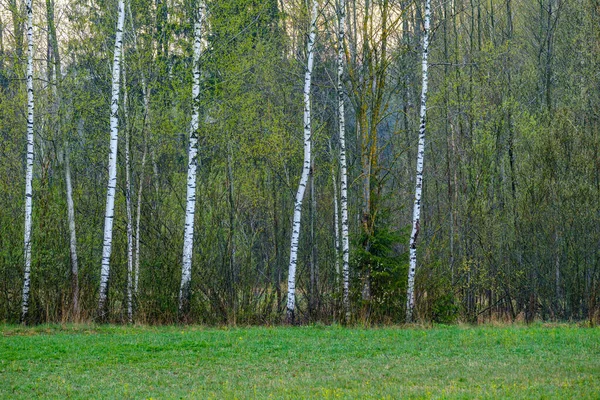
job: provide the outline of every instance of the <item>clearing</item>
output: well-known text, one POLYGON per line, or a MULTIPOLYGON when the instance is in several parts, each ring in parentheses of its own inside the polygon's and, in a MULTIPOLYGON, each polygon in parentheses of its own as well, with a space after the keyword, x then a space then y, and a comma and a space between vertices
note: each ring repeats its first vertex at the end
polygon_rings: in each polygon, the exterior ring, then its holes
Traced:
POLYGON ((600 398, 600 329, 579 327, 574 325, 492 326, 471 327, 457 326, 426 328, 379 328, 367 329, 317 326, 293 327, 211 328, 189 326, 143 327, 80 325, 24 327, 0 325, 0 398, 215 398, 571 398, 600 398))

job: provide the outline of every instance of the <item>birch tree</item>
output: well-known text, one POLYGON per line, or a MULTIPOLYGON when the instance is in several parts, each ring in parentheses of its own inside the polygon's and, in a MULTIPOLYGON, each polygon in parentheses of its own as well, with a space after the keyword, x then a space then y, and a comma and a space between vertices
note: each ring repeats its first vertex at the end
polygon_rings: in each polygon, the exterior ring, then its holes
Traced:
POLYGON ((179 311, 181 315, 184 312, 189 302, 194 232, 194 220, 196 201, 196 180, 198 145, 199 109, 200 81, 200 59, 202 51, 202 28, 204 20, 206 17, 206 11, 204 3, 200 2, 198 6, 196 18, 194 25, 193 70, 192 99, 192 116, 190 126, 189 158, 188 165, 186 206, 183 254, 181 283, 179 297, 179 311))
POLYGON ((27 316, 29 305, 30 282, 31 260, 32 204, 32 189, 33 169, 34 147, 34 134, 33 130, 34 124, 34 103, 33 80, 33 34, 32 11, 32 0, 26 0, 27 24, 27 39, 28 43, 26 76, 27 84, 27 148, 26 171, 25 200, 25 210, 24 259, 25 263, 23 288, 22 297, 22 306, 21 319, 24 323, 27 316))
POLYGON ((99 296, 98 312, 101 317, 104 315, 104 310, 107 297, 107 292, 110 268, 110 262, 114 216, 114 210, 115 194, 117 178, 117 159, 118 137, 118 114, 120 83, 121 55, 122 40, 125 14, 124 0, 119 0, 118 5, 118 17, 116 31, 113 63, 112 76, 112 91, 110 111, 110 142, 108 167, 109 173, 105 216, 104 233, 99 296))
POLYGON ((345 126, 345 115, 343 83, 344 65, 344 48, 345 26, 345 19, 346 11, 345 0, 339 0, 338 7, 338 19, 337 64, 338 68, 337 75, 337 90, 339 131, 341 184, 340 198, 342 231, 342 251, 343 265, 342 269, 343 281, 343 304, 346 322, 349 322, 350 316, 349 291, 349 231, 347 181, 348 177, 346 155, 345 126))
POLYGON ((414 305, 415 301, 414 286, 417 257, 416 250, 417 240, 420 229, 420 221, 423 175, 426 123, 426 105, 428 85, 428 56, 429 42, 430 20, 430 0, 426 0, 424 19, 423 44, 422 57, 422 85, 420 115, 420 122, 417 161, 417 166, 415 196, 414 204, 412 229, 409 246, 410 248, 406 313, 406 322, 410 323, 413 319, 414 305))
POLYGON ((311 83, 314 55, 314 47, 316 35, 317 7, 317 0, 312 0, 311 20, 307 46, 307 66, 305 72, 303 96, 304 98, 304 157, 303 168, 299 185, 296 195, 292 227, 290 256, 288 280, 287 321, 293 324, 295 315, 295 304, 296 272, 300 231, 302 205, 311 167, 311 83))

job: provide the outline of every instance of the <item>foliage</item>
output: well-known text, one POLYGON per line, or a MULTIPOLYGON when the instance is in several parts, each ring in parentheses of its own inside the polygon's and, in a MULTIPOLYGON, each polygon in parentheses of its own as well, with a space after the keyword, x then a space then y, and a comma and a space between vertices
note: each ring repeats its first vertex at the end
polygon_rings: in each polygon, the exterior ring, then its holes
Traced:
MULTIPOLYGON (((434 3, 430 66, 426 153, 416 284, 416 318, 421 321, 593 320, 600 317, 600 118, 597 107, 600 102, 600 9, 597 1, 479 2, 461 0, 434 3)), ((305 1, 209 0, 209 30, 202 65, 200 148, 191 309, 185 321, 212 324, 276 324, 282 321, 294 195, 302 163, 302 81, 308 16, 305 1)), ((52 59, 48 60, 47 14, 43 6, 35 4, 35 145, 31 304, 29 323, 72 321, 69 242, 64 177, 64 149, 69 148, 78 245, 81 320, 93 320, 97 299, 105 197, 111 53, 117 12, 115 0, 72 1, 54 4, 63 75, 54 77, 52 59)), ((348 68, 344 79, 347 129, 353 318, 375 324, 401 321, 404 313, 408 235, 403 229, 411 224, 418 126, 421 2, 349 1, 345 54, 348 68), (362 293, 366 283, 372 293, 362 293)), ((136 297, 135 321, 155 324, 176 322, 180 275, 191 85, 192 17, 196 1, 177 2, 134 0, 127 12, 124 46, 129 100, 119 113, 131 136, 132 194, 141 189, 140 290, 136 297)), ((313 85, 315 210, 303 214, 298 269, 298 321, 327 323, 341 320, 340 279, 336 271, 333 181, 339 186, 336 101, 335 2, 320 2, 313 85), (311 262, 318 271, 315 307, 308 307, 311 262)), ((22 286, 25 104, 22 10, 11 6, 3 11, 0 59, 0 321, 18 321, 22 286)), ((124 322, 126 286, 126 218, 124 194, 124 145, 120 145, 118 183, 109 293, 109 321, 124 322)))
MULTIPOLYGON (((358 240, 354 241, 355 253, 352 268, 357 274, 352 286, 361 290, 365 282, 359 279, 368 272, 371 297, 368 301, 363 299, 363 310, 366 314, 361 317, 375 321, 401 322, 406 302, 406 278, 408 267, 408 255, 399 251, 401 243, 406 243, 408 239, 408 232, 406 228, 401 230, 391 230, 386 213, 382 212, 377 218, 373 230, 373 235, 369 235, 363 231, 358 240), (368 249, 361 244, 368 242, 368 249)), ((355 297, 362 295, 359 290, 355 297)))

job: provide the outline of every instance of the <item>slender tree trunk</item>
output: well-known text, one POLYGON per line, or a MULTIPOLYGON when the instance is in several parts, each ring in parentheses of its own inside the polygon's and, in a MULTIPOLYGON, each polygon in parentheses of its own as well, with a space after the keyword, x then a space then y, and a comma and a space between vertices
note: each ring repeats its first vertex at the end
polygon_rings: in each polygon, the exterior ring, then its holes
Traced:
POLYGON ((70 236, 71 275, 72 299, 72 307, 73 317, 75 321, 78 321, 80 316, 79 301, 78 257, 77 256, 76 235, 74 209, 72 190, 71 174, 70 165, 69 148, 67 144, 65 147, 65 177, 66 187, 68 220, 70 236))
POLYGON ((132 212, 131 189, 131 176, 130 153, 130 145, 128 105, 128 93, 126 77, 125 53, 123 45, 122 50, 123 69, 122 67, 123 102, 125 141, 125 167, 126 183, 125 187, 126 207, 126 213, 127 221, 126 225, 127 239, 127 314, 129 323, 133 323, 133 233, 133 221, 132 212))
POLYGON ((27 22, 27 39, 28 43, 27 60, 27 98, 28 102, 27 123, 27 150, 26 173, 25 206, 24 261, 25 261, 23 290, 22 297, 22 307, 21 320, 24 324, 28 313, 29 303, 31 259, 32 197, 33 162, 34 152, 34 104, 33 81, 33 33, 32 10, 32 0, 26 0, 27 22))
POLYGON ((448 12, 447 7, 447 2, 444 1, 442 9, 443 15, 443 38, 444 60, 445 64, 444 69, 444 134, 447 140, 446 154, 447 168, 447 182, 448 204, 449 230, 449 266, 451 277, 451 286, 454 287, 455 277, 454 262, 455 258, 454 245, 454 222, 452 173, 454 169, 452 160, 454 155, 453 150, 453 141, 449 129, 450 118, 448 114, 449 106, 448 76, 449 68, 448 38, 447 25, 447 16, 448 12))
POLYGON ((49 121, 55 122, 56 118, 56 104, 58 103, 56 89, 57 80, 56 82, 54 51, 54 44, 52 40, 52 30, 51 26, 53 25, 53 6, 51 0, 46 0, 46 7, 47 27, 46 31, 47 41, 46 74, 47 78, 47 84, 49 89, 49 94, 47 99, 48 105, 49 123, 47 124, 48 134, 48 138, 52 138, 53 125, 49 121))
MULTIPOLYGON (((362 72, 360 92, 360 107, 357 117, 357 125, 360 127, 362 175, 363 193, 363 204, 361 220, 365 237, 363 245, 364 251, 368 253, 370 249, 371 231, 372 224, 371 217, 371 181, 372 173, 371 150, 375 145, 373 142, 374 138, 370 137, 370 132, 368 123, 370 86, 373 82, 373 78, 371 69, 374 62, 369 42, 370 37, 369 26, 369 22, 372 17, 369 13, 371 11, 370 0, 365 0, 364 5, 364 14, 362 24, 363 53, 362 72)), ((365 303, 370 299, 370 264, 364 270, 362 294, 362 298, 365 303)))
POLYGON ((230 293, 230 304, 234 318, 233 321, 235 321, 236 310, 237 306, 236 295, 237 275, 236 266, 236 256, 235 233, 235 209, 234 192, 233 169, 233 159, 231 143, 230 141, 228 144, 227 166, 227 170, 229 213, 229 222, 228 243, 229 259, 230 281, 230 285, 229 289, 230 293))
POLYGON ((317 6, 316 0, 312 0, 311 23, 307 46, 307 52, 308 58, 304 81, 304 161, 302 174, 296 196, 293 219, 288 280, 287 319, 289 323, 294 323, 295 311, 296 272, 300 231, 302 204, 310 170, 311 160, 311 83, 314 55, 314 46, 316 34, 317 6))
POLYGON ((314 156, 311 161, 310 174, 309 172, 310 190, 310 240, 311 246, 310 269, 310 307, 311 315, 316 311, 317 297, 318 290, 317 285, 318 270, 317 269, 317 246, 315 234, 316 203, 315 190, 314 181, 315 183, 314 174, 314 156))
POLYGON ((112 245, 112 239, 114 216, 114 206, 117 175, 118 124, 118 111, 119 99, 122 39, 125 13, 124 4, 124 0, 119 0, 118 5, 118 17, 116 31, 112 77, 112 90, 110 116, 110 126, 111 134, 108 166, 109 174, 106 205, 102 260, 101 265, 101 271, 99 295, 98 314, 100 318, 104 319, 110 268, 110 260, 112 245))
POLYGON ((333 188, 334 221, 335 255, 335 271, 336 293, 339 289, 340 275, 340 241, 339 208, 337 175, 335 169, 335 164, 334 166, 335 159, 333 153, 332 144, 330 139, 329 144, 329 151, 331 155, 331 173, 333 188))
POLYGON ((282 270, 281 261, 280 239, 284 234, 280 234, 278 213, 279 207, 278 208, 277 193, 278 192, 275 178, 272 179, 273 207, 273 225, 274 237, 273 239, 275 247, 275 258, 276 268, 274 272, 275 276, 274 277, 275 287, 277 298, 277 313, 281 312, 282 300, 283 299, 281 290, 282 270))
POLYGON ((548 3, 547 15, 546 56, 544 69, 545 81, 545 95, 546 105, 549 115, 552 110, 552 66, 553 48, 554 24, 552 20, 554 11, 553 10, 553 0, 549 0, 548 3))
POLYGON ((0 70, 4 70, 4 60, 5 52, 4 47, 3 34, 4 26, 2 18, 0 16, 0 70))
POLYGON ((561 315, 561 308, 562 304, 561 293, 561 288, 560 284, 561 280, 560 262, 560 245, 558 227, 555 227, 554 237, 555 259, 555 318, 558 319, 561 315))
POLYGON ((179 298, 179 311, 182 315, 186 310, 189 303, 193 247, 194 227, 194 220, 196 200, 196 177, 198 145, 199 109, 200 81, 200 60, 202 49, 202 26, 206 13, 204 4, 201 1, 198 5, 196 20, 194 26, 194 46, 192 98, 192 116, 190 126, 189 158, 188 167, 187 185, 186 208, 182 269, 182 274, 179 298))
POLYGON ((413 321, 414 305, 415 301, 414 286, 417 256, 416 251, 417 240, 420 229, 421 199, 422 193, 424 156, 425 144, 426 114, 426 105, 428 85, 428 63, 427 65, 429 42, 430 20, 430 0, 426 0, 423 37, 422 70, 422 87, 420 117, 420 127, 418 147, 415 197, 413 215, 413 223, 410 241, 410 262, 408 274, 407 307, 406 305, 406 322, 409 323, 413 321))
MULTIPOLYGON (((139 183, 137 201, 135 240, 134 270, 133 291, 135 296, 137 296, 139 287, 140 246, 140 230, 141 212, 144 174, 148 148, 147 141, 147 135, 146 130, 149 123, 150 113, 150 95, 146 78, 140 65, 138 65, 141 74, 144 116, 142 128, 143 140, 143 151, 140 169, 139 183)), ((131 30, 134 41, 134 49, 138 53, 137 36, 133 19, 133 15, 131 11, 131 4, 127 3, 128 11, 130 16, 131 30)))
POLYGON ((153 210, 156 217, 158 219, 159 209, 159 201, 160 197, 159 192, 160 187, 159 174, 158 166, 155 147, 153 146, 151 150, 151 159, 153 172, 154 188, 153 210))
POLYGON ((346 14, 345 0, 339 0, 338 19, 338 36, 337 47, 338 45, 337 64, 338 69, 337 76, 337 90, 338 112, 340 155, 340 175, 341 189, 340 193, 341 221, 342 262, 343 290, 343 306, 345 314, 345 320, 347 324, 350 319, 349 286, 349 234, 347 182, 348 178, 346 155, 345 126, 344 91, 343 87, 344 59, 345 18, 346 14))
POLYGON ((136 222, 135 245, 134 282, 134 294, 137 296, 139 288, 139 278, 140 256, 140 238, 141 234, 140 227, 141 215, 142 197, 144 176, 144 172, 147 154, 147 147, 146 138, 144 138, 144 147, 140 169, 140 173, 138 191, 137 201, 136 222))
MULTIPOLYGON (((70 240, 71 277, 72 297, 72 311, 74 320, 78 321, 80 316, 79 301, 78 261, 76 231, 72 184, 71 177, 69 140, 67 134, 59 132, 59 136, 61 137, 64 148, 65 162, 65 179, 67 202, 67 212, 70 240)), ((62 67, 54 17, 54 0, 46 0, 46 7, 48 26, 48 35, 54 61, 54 69, 55 73, 53 77, 54 82, 55 100, 57 105, 58 121, 59 131, 62 129, 61 116, 60 109, 62 101, 62 67)), ((81 120, 78 129, 83 130, 83 121, 81 120)))
MULTIPOLYGON (((16 58, 19 60, 23 57, 23 41, 22 14, 22 10, 16 0, 9 0, 9 8, 11 13, 13 26, 13 31, 15 43, 15 50, 16 58)), ((31 7, 31 1, 26 2, 26 8, 28 4, 31 7)), ((22 72, 22 69, 19 74, 19 76, 22 72)))

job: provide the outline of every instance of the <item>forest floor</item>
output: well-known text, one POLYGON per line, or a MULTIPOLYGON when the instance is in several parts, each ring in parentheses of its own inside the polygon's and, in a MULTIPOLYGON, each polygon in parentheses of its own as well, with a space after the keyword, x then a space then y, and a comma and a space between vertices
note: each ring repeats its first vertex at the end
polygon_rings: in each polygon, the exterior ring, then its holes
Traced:
POLYGON ((574 325, 539 325, 529 326, 439 326, 433 327, 352 329, 334 326, 285 327, 215 328, 187 326, 158 327, 77 325, 25 327, 0 324, 0 398, 374 398, 600 398, 600 328, 587 328, 574 325))

